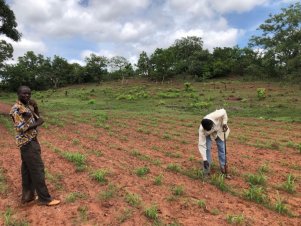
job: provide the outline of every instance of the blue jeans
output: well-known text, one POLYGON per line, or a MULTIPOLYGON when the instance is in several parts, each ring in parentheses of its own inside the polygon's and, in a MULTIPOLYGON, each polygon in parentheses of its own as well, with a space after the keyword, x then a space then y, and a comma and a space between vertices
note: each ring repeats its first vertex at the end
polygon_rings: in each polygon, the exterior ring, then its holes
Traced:
MULTIPOLYGON (((216 141, 218 152, 219 163, 222 168, 225 166, 225 150, 224 141, 222 141, 218 136, 215 141, 216 141)), ((211 166, 212 159, 211 156, 211 147, 212 141, 209 135, 208 137, 207 135, 206 140, 206 154, 207 160, 211 166)))

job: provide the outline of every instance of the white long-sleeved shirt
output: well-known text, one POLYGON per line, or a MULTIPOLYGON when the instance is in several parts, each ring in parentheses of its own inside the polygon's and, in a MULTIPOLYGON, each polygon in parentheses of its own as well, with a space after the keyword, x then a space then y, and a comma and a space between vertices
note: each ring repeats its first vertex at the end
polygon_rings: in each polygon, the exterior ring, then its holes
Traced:
MULTIPOLYGON (((212 120, 214 124, 213 125, 212 129, 209 131, 204 130, 204 129, 201 124, 199 128, 199 137, 198 148, 201 155, 203 159, 203 161, 207 161, 206 150, 206 136, 210 135, 211 139, 211 140, 215 140, 218 136, 221 140, 224 140, 224 135, 223 128, 222 126, 228 122, 228 117, 225 109, 219 109, 205 116, 204 119, 208 119, 212 120)), ((230 129, 228 128, 226 132, 226 136, 227 138, 230 132, 230 129)))

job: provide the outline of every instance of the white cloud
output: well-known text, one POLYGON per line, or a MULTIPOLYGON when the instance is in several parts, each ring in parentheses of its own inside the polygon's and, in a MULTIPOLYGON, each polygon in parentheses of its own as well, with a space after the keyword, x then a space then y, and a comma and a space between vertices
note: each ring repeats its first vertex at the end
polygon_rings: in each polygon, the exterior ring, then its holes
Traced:
POLYGON ((14 58, 16 58, 20 56, 22 56, 28 51, 33 51, 37 54, 45 54, 47 50, 46 44, 41 41, 32 39, 22 38, 21 41, 17 42, 15 42, 10 39, 6 37, 2 36, 0 38, 6 41, 7 42, 12 44, 14 51, 14 58))
POLYGON ((255 7, 259 5, 263 5, 269 2, 269 0, 226 0, 221 1, 219 0, 211 0, 210 3, 211 3, 213 8, 222 13, 233 12, 233 11, 238 12, 243 12, 248 11, 255 7))
POLYGON ((82 66, 86 65, 84 64, 86 63, 82 60, 75 59, 71 59, 67 61, 71 64, 76 63, 82 66))
MULTIPOLYGON (((76 62, 76 60, 82 61, 92 53, 110 58, 117 55, 126 57, 132 61, 138 57, 141 52, 146 51, 149 55, 157 48, 165 48, 174 43, 175 39, 194 35, 202 37, 205 48, 211 49, 217 46, 234 46, 243 32, 230 26, 224 15, 233 12, 241 13, 252 10, 256 6, 268 4, 271 0, 166 0, 116 0, 112 1, 102 0, 87 0, 85 4, 81 5, 79 0, 11 0, 11 6, 17 18, 18 28, 23 34, 21 42, 13 44, 15 49, 15 56, 23 55, 27 50, 32 50, 38 53, 46 53, 51 50, 60 55, 60 49, 67 48, 61 51, 65 53, 72 52, 78 52, 79 56, 71 56, 69 61, 76 62), (85 40, 96 44, 90 46, 82 45, 84 49, 79 49, 75 51, 68 51, 68 44, 64 47, 60 43, 56 46, 50 46, 63 39, 69 40, 85 40), (44 42, 42 40, 51 40, 51 44, 44 42)), ((290 1, 288 0, 278 0, 277 2, 290 1)))

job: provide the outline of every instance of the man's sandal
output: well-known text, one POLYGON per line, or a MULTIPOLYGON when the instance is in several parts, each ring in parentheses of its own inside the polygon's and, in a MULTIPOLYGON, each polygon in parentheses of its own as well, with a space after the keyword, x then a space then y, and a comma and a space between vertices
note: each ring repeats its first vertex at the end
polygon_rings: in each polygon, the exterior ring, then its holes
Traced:
POLYGON ((54 199, 48 202, 39 202, 38 205, 53 206, 60 204, 61 201, 59 200, 54 199))
POLYGON ((54 199, 45 205, 49 206, 54 206, 60 204, 60 200, 59 200, 54 199))

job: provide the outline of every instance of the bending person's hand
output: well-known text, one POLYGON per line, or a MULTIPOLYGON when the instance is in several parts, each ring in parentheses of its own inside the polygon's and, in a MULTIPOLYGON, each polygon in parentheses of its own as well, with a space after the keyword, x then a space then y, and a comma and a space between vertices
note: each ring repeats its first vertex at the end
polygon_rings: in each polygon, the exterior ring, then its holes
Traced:
POLYGON ((225 132, 229 129, 228 128, 227 124, 223 124, 222 129, 223 127, 223 132, 225 132))

